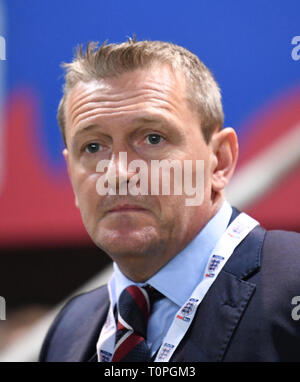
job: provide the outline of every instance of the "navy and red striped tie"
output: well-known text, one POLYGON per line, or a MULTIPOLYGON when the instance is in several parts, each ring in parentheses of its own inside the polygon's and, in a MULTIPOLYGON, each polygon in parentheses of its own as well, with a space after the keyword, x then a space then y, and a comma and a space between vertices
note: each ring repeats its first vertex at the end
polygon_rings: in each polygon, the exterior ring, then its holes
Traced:
POLYGON ((151 354, 146 342, 147 325, 151 310, 151 299, 149 295, 149 287, 143 288, 133 285, 126 288, 120 295, 118 309, 118 318, 115 349, 113 355, 112 362, 151 362, 151 354))

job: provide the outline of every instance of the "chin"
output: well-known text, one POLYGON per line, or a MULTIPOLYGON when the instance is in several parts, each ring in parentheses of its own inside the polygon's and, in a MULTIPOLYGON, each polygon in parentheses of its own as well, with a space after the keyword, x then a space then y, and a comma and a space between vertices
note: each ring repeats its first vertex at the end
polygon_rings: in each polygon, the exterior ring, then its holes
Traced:
POLYGON ((95 241, 97 245, 113 258, 121 255, 125 256, 131 254, 141 255, 144 253, 149 253, 150 249, 156 247, 159 240, 156 230, 152 227, 148 227, 132 229, 128 229, 128 227, 123 227, 125 228, 112 230, 110 229, 101 229, 100 233, 95 241))

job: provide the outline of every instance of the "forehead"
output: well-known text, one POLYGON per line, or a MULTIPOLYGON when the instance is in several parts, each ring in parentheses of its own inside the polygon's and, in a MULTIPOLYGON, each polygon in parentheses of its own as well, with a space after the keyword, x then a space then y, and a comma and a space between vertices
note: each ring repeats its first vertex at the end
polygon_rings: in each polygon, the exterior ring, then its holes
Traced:
POLYGON ((186 83, 184 75, 180 72, 176 72, 168 65, 157 65, 147 69, 140 69, 124 73, 116 77, 112 77, 96 80, 89 82, 78 82, 68 95, 66 106, 66 113, 67 129, 77 129, 87 124, 91 124, 100 121, 111 120, 121 118, 130 120, 130 118, 141 117, 146 113, 164 114, 164 117, 181 117, 188 107, 186 100, 186 83))
POLYGON ((143 88, 147 88, 164 92, 170 92, 176 89, 185 92, 185 77, 181 71, 176 71, 168 64, 160 64, 156 63, 148 68, 134 70, 125 72, 119 75, 99 79, 88 82, 79 81, 74 87, 70 93, 70 98, 72 101, 81 90, 89 90, 93 91, 100 90, 104 96, 109 96, 111 92, 123 89, 124 90, 130 90, 134 91, 143 88), (177 89, 179 85, 180 89, 177 89))

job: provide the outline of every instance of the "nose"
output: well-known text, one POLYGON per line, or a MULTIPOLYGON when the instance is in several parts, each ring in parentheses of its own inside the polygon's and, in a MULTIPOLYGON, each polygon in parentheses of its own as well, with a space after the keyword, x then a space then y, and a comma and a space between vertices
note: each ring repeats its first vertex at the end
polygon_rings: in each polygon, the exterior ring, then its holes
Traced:
POLYGON ((128 156, 128 151, 120 151, 118 152, 113 152, 111 157, 107 171, 107 178, 108 184, 110 188, 116 188, 116 193, 119 195, 127 195, 129 191, 128 187, 130 180, 138 172, 134 171, 129 171, 128 164, 130 163, 129 158, 133 159, 132 155, 128 156))
POLYGON ((116 185, 117 191, 119 195, 126 195, 129 181, 132 175, 128 171, 128 165, 127 161, 128 161, 127 153, 126 151, 122 151, 115 154, 113 154, 114 158, 114 162, 116 171, 116 185))

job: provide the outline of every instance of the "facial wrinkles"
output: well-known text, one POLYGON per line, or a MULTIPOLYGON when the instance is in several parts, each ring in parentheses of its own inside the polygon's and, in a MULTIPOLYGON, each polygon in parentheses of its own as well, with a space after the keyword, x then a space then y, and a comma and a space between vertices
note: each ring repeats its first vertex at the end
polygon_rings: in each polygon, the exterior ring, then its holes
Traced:
POLYGON ((81 107, 76 113, 73 117, 72 122, 73 125, 79 127, 79 124, 84 121, 91 118, 96 117, 115 115, 116 116, 125 113, 129 113, 136 112, 148 103, 148 106, 152 106, 156 108, 164 109, 170 112, 173 109, 170 103, 160 98, 151 96, 148 98, 146 92, 132 97, 123 101, 123 100, 111 102, 107 101, 103 102, 90 102, 81 107))
POLYGON ((72 125, 77 126, 83 121, 97 116, 115 115, 127 112, 135 112, 140 105, 141 109, 145 104, 168 111, 170 114, 178 113, 177 110, 182 102, 181 98, 177 96, 178 91, 176 92, 174 87, 152 81, 149 81, 139 89, 127 89, 118 91, 112 86, 102 87, 95 89, 94 87, 82 90, 80 88, 79 95, 75 94, 71 100, 73 104, 70 112, 72 125))

